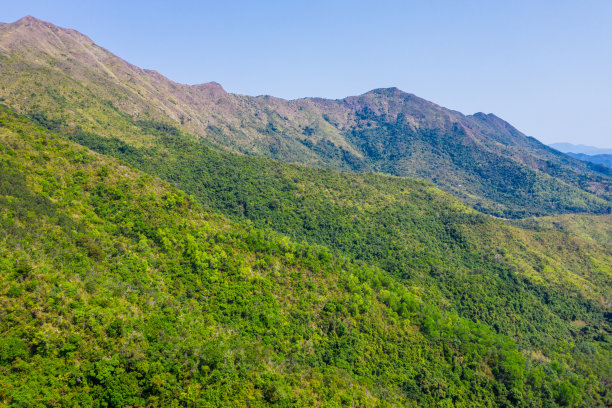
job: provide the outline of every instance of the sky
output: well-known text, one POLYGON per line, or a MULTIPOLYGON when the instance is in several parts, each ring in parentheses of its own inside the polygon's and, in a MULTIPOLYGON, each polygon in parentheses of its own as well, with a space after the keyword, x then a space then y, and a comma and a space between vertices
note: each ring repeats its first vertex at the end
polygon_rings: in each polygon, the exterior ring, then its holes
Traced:
POLYGON ((191 84, 217 81, 229 92, 253 95, 267 94, 289 99, 312 96, 336 99, 363 93, 375 88, 395 86, 446 107, 468 114, 478 112, 493 113, 508 121, 524 133, 545 143, 568 142, 612 149, 612 1, 480 0, 362 1, 358 0, 260 1, 115 1, 20 0, 7 2, 0 7, 0 22, 12 22, 28 15, 80 31, 111 52, 140 67, 156 70, 174 81, 191 84))

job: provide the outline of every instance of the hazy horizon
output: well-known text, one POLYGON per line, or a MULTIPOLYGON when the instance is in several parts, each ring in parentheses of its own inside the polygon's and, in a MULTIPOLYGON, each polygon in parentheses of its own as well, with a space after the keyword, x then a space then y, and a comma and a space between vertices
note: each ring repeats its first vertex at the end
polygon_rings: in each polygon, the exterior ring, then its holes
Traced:
POLYGON ((563 142, 612 148, 612 127, 608 119, 612 114, 608 96, 612 91, 610 42, 612 38, 612 2, 587 1, 578 6, 565 2, 516 2, 511 5, 469 1, 459 5, 449 1, 422 2, 383 2, 374 6, 361 2, 312 2, 302 5, 290 5, 273 1, 254 5, 247 2, 209 3, 106 2, 102 4, 86 4, 70 1, 46 2, 25 0, 4 7, 0 20, 9 23, 28 15, 79 31, 118 56, 142 68, 153 69, 175 81, 188 84, 217 81, 229 92, 253 95, 267 94, 287 99, 313 96, 336 99, 363 93, 375 88, 394 86, 448 108, 467 114, 478 112, 493 113, 546 144, 563 142))

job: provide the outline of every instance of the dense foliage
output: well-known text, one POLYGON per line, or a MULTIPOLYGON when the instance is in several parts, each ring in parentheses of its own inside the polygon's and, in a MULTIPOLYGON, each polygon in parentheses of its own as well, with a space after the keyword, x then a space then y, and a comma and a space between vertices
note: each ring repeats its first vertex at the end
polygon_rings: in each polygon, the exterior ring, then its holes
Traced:
POLYGON ((274 405, 281 406, 325 405, 330 406, 556 406, 605 404, 608 397, 595 378, 578 375, 563 359, 552 361, 522 355, 511 340, 421 298, 424 289, 401 284, 380 269, 339 256, 322 247, 297 244, 284 237, 204 211, 191 197, 157 180, 66 142, 3 109, 0 113, 0 245, 0 402, 15 406, 58 405, 130 406, 213 405, 240 406, 274 405))
POLYGON ((408 287, 419 287, 421 296, 429 302, 440 304, 473 321, 484 323, 498 332, 509 335, 531 354, 546 359, 563 359, 571 367, 584 375, 594 371, 602 382, 610 375, 607 368, 610 360, 609 327, 606 316, 609 305, 599 303, 602 297, 609 299, 611 255, 601 246, 555 230, 548 230, 530 234, 476 213, 426 183, 387 176, 352 174, 300 167, 262 159, 236 156, 215 151, 177 131, 156 130, 157 147, 135 148, 115 139, 107 139, 83 132, 71 136, 103 153, 117 156, 134 165, 161 176, 192 193, 209 207, 219 209, 237 218, 247 218, 260 228, 271 226, 298 239, 326 245, 354 258, 378 265, 408 287), (583 350, 597 353, 597 360, 583 350), (549 247, 554 241, 555 249, 551 252, 549 247))
POLYGON ((463 116, 393 88, 336 101, 309 99, 294 101, 226 94, 218 85, 187 86, 174 84, 154 72, 138 70, 75 33, 32 19, 0 27, 0 98, 41 126, 0 108, 0 405, 25 406, 261 406, 612 406, 612 261, 609 168, 579 162, 547 148, 492 115, 463 116), (414 176, 430 180, 479 210, 506 217, 585 211, 604 215, 565 215, 503 222, 473 210, 427 182, 370 173, 342 173, 220 151, 219 145, 241 152, 326 167, 414 176))
POLYGON ((477 213, 424 182, 381 175, 344 173, 285 164, 281 162, 222 153, 176 130, 169 132, 156 130, 150 139, 154 145, 144 148, 134 147, 114 138, 110 139, 81 131, 69 136, 76 141, 104 154, 115 156, 136 167, 166 179, 192 194, 207 206, 239 219, 248 219, 259 227, 269 227, 298 239, 325 245, 358 259, 376 263, 400 278, 436 287, 474 319, 486 319, 501 330, 516 330, 516 320, 540 320, 547 328, 538 330, 531 326, 521 332, 534 337, 541 331, 550 333, 549 325, 556 320, 545 313, 551 306, 523 309, 523 304, 543 305, 549 297, 563 299, 566 304, 554 314, 583 319, 595 313, 595 320, 602 321, 606 305, 592 305, 603 296, 610 297, 612 255, 606 246, 552 231, 529 234, 477 213), (516 316, 508 314, 507 298, 516 298, 516 316), (559 243, 553 250, 549 249, 552 242, 559 243), (517 297, 517 290, 529 300, 517 297), (581 293, 582 299, 571 294, 581 293), (484 280, 481 271, 488 272, 484 280), (480 316, 485 311, 488 318, 480 316))
POLYGON ((481 211, 502 217, 517 218, 528 216, 579 212, 610 213, 610 201, 590 195, 591 186, 596 183, 609 183, 612 173, 606 168, 590 168, 600 175, 579 169, 562 155, 547 151, 545 147, 535 140, 527 138, 514 129, 511 138, 503 139, 504 133, 494 128, 490 122, 495 121, 482 114, 465 118, 467 124, 441 124, 432 128, 415 128, 410 118, 402 114, 393 119, 364 109, 357 112, 359 120, 355 126, 347 132, 347 138, 363 152, 372 169, 386 173, 427 179, 481 211), (480 131, 488 137, 482 141, 474 141, 469 132, 474 128, 469 125, 483 127, 480 131), (529 149, 523 148, 519 143, 525 143, 529 149))

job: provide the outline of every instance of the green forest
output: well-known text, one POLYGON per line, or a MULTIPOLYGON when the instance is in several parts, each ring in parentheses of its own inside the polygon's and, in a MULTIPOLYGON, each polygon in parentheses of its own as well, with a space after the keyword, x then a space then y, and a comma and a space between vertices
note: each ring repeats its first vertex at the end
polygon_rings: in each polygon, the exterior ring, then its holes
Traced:
POLYGON ((11 24, 0 24, 0 407, 302 407, 583 408, 612 406, 612 171, 605 165, 582 162, 541 144, 492 114, 464 115, 391 87, 337 100, 308 98, 294 100, 227 93, 218 83, 183 85, 125 62, 78 32, 28 17, 11 24))
MULTIPOLYGON (((80 140, 123 159, 124 165, 83 148, 3 108, 1 117, 1 226, 4 231, 1 251, 1 401, 12 406, 84 405, 103 406, 526 406, 604 406, 609 403, 610 334, 596 288, 609 287, 609 254, 597 242, 570 236, 586 252, 600 251, 599 263, 568 249, 568 259, 588 268, 582 276, 556 270, 559 281, 548 281, 546 270, 555 267, 555 259, 543 249, 525 255, 524 263, 540 263, 530 274, 483 248, 477 253, 477 231, 508 234, 507 252, 521 237, 537 229, 517 229, 479 214, 426 183, 386 176, 340 173, 215 152, 177 132, 156 129, 166 151, 192 142, 203 161, 192 163, 194 173, 206 162, 214 174, 199 174, 200 192, 188 183, 193 173, 184 167, 185 180, 173 180, 173 167, 182 163, 167 155, 159 175, 193 193, 189 195, 163 181, 125 166, 148 167, 145 157, 158 157, 109 139, 80 140), (590 294, 586 283, 580 296, 564 291, 563 278, 593 283, 590 294), (256 192, 264 187, 270 193, 266 198, 256 192), (375 232, 382 240, 367 244, 375 232), (401 241, 415 248, 395 248, 401 241), (303 195, 304 207, 292 198, 303 195), (393 217, 404 212, 405 222, 393 217), (271 224, 289 237, 272 231, 271 224), (392 254, 409 253, 403 260, 392 254)), ((564 244, 567 232, 539 226, 537 233, 564 244)))

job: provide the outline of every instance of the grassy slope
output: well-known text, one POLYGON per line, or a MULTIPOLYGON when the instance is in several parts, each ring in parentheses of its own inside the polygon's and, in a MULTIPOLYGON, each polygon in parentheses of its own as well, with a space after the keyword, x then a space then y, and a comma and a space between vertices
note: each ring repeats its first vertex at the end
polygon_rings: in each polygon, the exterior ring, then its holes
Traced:
POLYGON ((289 239, 204 211, 193 199, 166 184, 59 138, 2 109, 0 115, 0 291, 0 403, 16 406, 57 405, 159 406, 180 405, 209 406, 309 406, 397 406, 541 406, 606 404, 605 392, 593 379, 575 374, 564 360, 551 361, 523 357, 509 339, 419 299, 419 288, 409 289, 390 278, 382 270, 335 256, 324 248, 292 243, 289 239))

